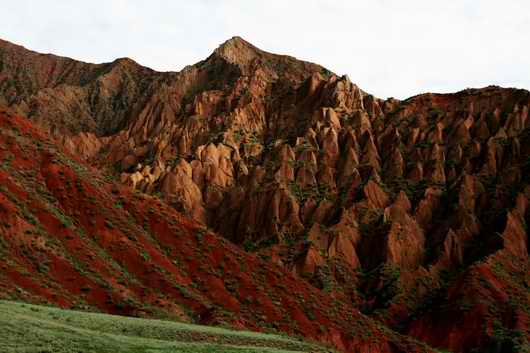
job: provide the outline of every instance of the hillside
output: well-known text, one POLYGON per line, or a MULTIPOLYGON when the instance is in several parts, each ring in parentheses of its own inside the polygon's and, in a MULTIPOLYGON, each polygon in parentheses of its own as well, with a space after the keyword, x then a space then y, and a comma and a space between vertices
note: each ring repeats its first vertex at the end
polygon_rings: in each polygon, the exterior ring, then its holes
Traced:
POLYGON ((522 352, 529 350, 530 292, 528 246, 530 151, 530 91, 492 86, 449 94, 421 94, 403 101, 377 98, 361 90, 346 76, 339 76, 318 65, 263 51, 237 36, 219 46, 208 58, 179 72, 158 73, 127 59, 96 65, 35 53, 6 42, 0 42, 0 96, 11 112, 3 114, 3 161, 5 209, 31 214, 35 225, 7 215, 3 250, 17 262, 2 273, 9 298, 51 301, 64 306, 89 304, 107 312, 134 315, 171 315, 195 322, 225 323, 250 329, 270 328, 327 342, 344 351, 410 351, 425 349, 416 340, 454 352, 522 352), (56 289, 38 288, 28 281, 20 292, 8 284, 14 277, 21 281, 34 277, 56 289), (39 268, 36 264, 54 263, 56 256, 73 269, 39 268), (45 247, 46 240, 61 243, 59 248, 38 252, 29 246, 45 247), (36 228, 44 232, 41 242, 29 237, 36 228), (92 288, 101 281, 107 283, 97 290, 92 288), (8 277, 12 267, 20 270, 8 277), (27 136, 16 131, 33 131, 27 136))

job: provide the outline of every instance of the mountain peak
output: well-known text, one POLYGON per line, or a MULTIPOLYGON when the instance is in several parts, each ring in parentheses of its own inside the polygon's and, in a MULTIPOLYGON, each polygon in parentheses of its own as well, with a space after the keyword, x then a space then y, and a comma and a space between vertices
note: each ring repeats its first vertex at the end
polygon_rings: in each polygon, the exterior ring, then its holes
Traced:
POLYGON ((258 56, 261 56, 264 52, 242 38, 238 36, 234 36, 223 43, 213 52, 222 57, 228 61, 235 64, 244 65, 249 63, 253 59, 258 56))
POLYGON ((255 47, 250 43, 239 36, 234 36, 232 37, 221 44, 218 49, 237 48, 241 49, 244 48, 258 49, 255 47))
POLYGON ((114 66, 129 68, 139 68, 143 66, 141 65, 131 58, 127 57, 122 57, 114 60, 111 64, 114 66))

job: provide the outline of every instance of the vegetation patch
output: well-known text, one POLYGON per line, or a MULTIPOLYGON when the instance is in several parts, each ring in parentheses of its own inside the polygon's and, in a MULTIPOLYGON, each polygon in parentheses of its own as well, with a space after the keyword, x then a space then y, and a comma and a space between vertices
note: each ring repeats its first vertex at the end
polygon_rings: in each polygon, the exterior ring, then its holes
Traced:
POLYGON ((168 321, 133 318, 102 314, 75 311, 4 301, 0 301, 0 351, 8 353, 15 352, 51 352, 55 353, 78 352, 110 353, 173 352, 205 353, 214 352, 228 353, 261 352, 332 352, 328 349, 288 337, 242 331, 236 331, 220 328, 187 324, 168 321))

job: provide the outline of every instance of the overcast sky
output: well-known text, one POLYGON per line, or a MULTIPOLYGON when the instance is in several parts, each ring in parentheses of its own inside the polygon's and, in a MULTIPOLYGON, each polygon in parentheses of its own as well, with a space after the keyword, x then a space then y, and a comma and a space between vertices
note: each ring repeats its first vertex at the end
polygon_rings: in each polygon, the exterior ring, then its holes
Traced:
POLYGON ((367 0, 363 1, 259 0, 94 0, 87 1, 67 0, 43 1, 15 0, 2 2, 2 13, 0 17, 0 37, 40 52, 49 52, 89 62, 104 62, 127 56, 146 66, 159 70, 176 71, 205 58, 221 43, 236 34, 262 49, 318 63, 339 74, 346 74, 363 89, 382 98, 391 96, 402 98, 425 92, 449 92, 471 87, 480 87, 492 84, 530 89, 530 0, 367 0))

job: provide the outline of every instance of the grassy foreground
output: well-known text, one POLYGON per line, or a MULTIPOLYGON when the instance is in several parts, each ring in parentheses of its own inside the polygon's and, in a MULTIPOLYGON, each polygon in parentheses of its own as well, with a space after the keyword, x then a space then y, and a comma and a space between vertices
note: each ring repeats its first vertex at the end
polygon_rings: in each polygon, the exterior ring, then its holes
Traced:
POLYGON ((87 352, 102 353, 145 353, 187 352, 194 353, 219 352, 223 353, 264 352, 327 352, 331 350, 283 336, 231 330, 213 327, 186 324, 168 321, 143 319, 67 310, 0 300, 0 352, 7 353, 15 352, 42 353, 83 353, 87 352))

